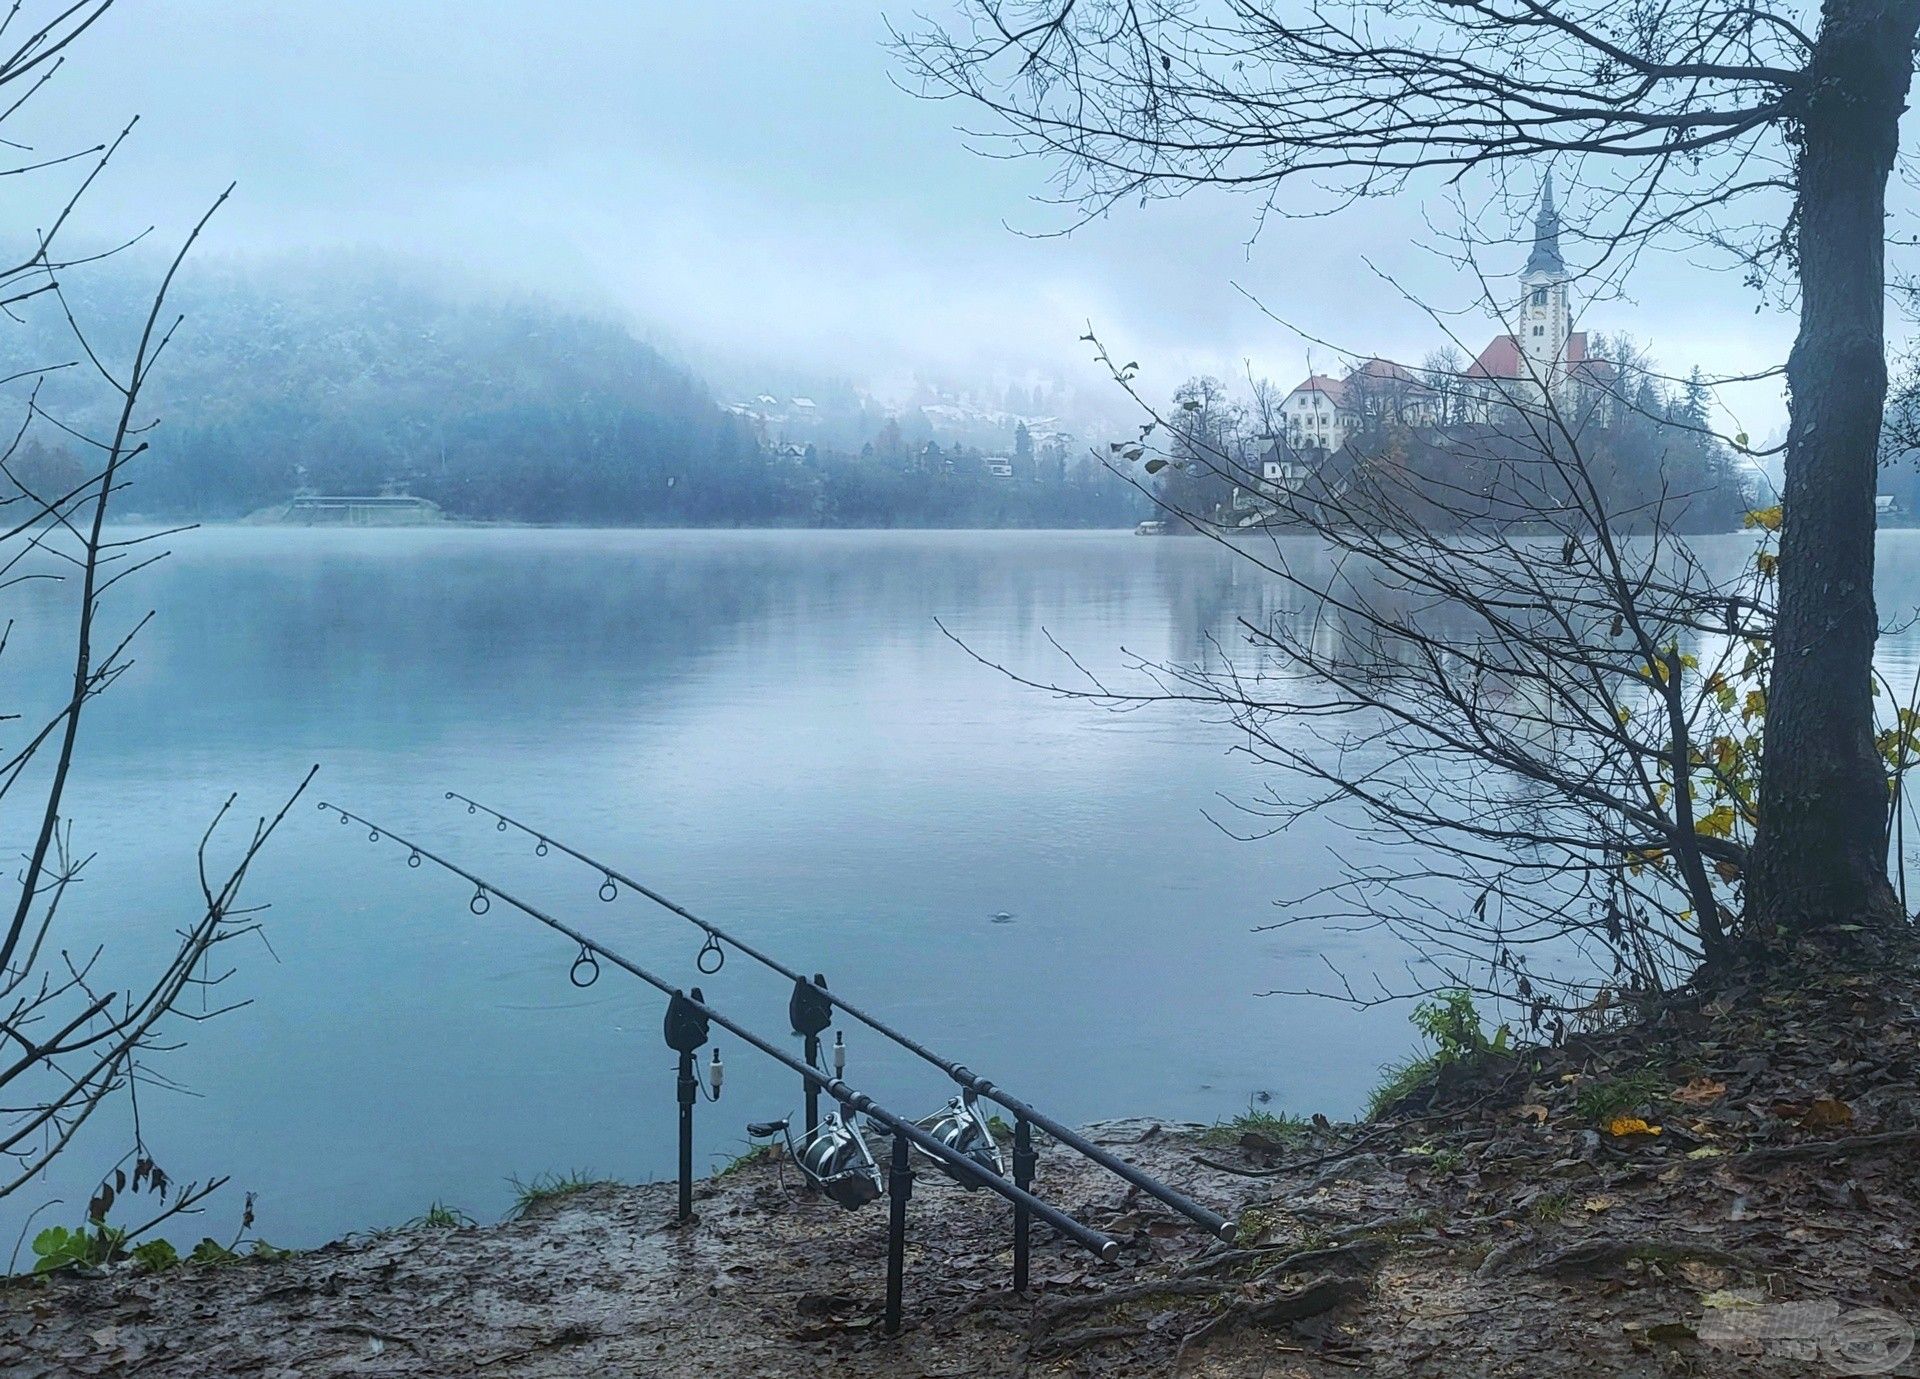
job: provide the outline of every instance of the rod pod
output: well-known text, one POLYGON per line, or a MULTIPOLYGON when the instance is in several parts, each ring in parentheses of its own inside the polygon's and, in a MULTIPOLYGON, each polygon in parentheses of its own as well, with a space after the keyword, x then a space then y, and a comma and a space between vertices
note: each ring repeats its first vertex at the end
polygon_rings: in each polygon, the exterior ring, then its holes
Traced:
POLYGON ((685 993, 661 977, 551 915, 416 842, 324 800, 317 806, 370 829, 370 841, 388 840, 409 850, 409 865, 417 856, 477 887, 470 907, 476 915, 486 914, 488 897, 494 897, 669 996, 684 1001, 687 1008, 802 1076, 852 1113, 862 1113, 964 1177, 1014 1203, 1107 1263, 1118 1255, 1120 1242, 1077 1221, 1058 1208, 977 1165, 907 1119, 883 1107, 865 1093, 810 1066, 731 1019, 693 993, 685 993))
MULTIPOLYGON (((992 1101, 1052 1138, 1199 1224, 1224 1242, 1233 1243, 1237 1232, 1235 1223, 1165 1184, 965 1067, 946 1059, 867 1012, 817 984, 819 997, 942 1071, 962 1087, 992 1101)), ((444 796, 519 831, 601 873, 606 880, 601 890, 603 899, 616 899, 618 886, 624 885, 704 931, 710 944, 720 940, 796 984, 808 984, 804 975, 631 877, 503 812, 451 790, 444 796)))

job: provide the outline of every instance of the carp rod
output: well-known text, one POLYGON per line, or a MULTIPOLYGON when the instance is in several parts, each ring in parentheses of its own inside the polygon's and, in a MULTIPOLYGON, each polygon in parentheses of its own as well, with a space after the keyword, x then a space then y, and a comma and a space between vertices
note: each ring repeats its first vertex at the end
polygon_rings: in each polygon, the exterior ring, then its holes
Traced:
POLYGON ((601 899, 611 901, 621 884, 704 931, 710 945, 724 942, 941 1070, 961 1087, 990 1100, 1203 1227, 1223 1241, 1233 1243, 1238 1229, 1234 1222, 1192 1200, 961 1065, 943 1057, 811 979, 635 879, 509 815, 455 791, 445 791, 445 799, 465 803, 469 813, 483 813, 495 820, 500 832, 512 828, 536 840, 536 852, 543 857, 551 847, 602 873, 601 899))
POLYGON ((1108 1263, 1121 1248, 1118 1241, 1081 1223, 1035 1195, 982 1168, 912 1122, 889 1111, 839 1078, 819 1071, 733 1021, 708 1004, 561 921, 416 842, 324 800, 317 808, 339 815, 343 823, 357 823, 369 829, 369 842, 377 843, 386 839, 409 850, 408 865, 416 868, 422 858, 477 887, 469 906, 476 915, 486 913, 488 896, 498 898, 525 915, 576 942, 585 953, 598 955, 793 1071, 837 1101, 869 1117, 969 1181, 984 1186, 1043 1221, 1108 1263))

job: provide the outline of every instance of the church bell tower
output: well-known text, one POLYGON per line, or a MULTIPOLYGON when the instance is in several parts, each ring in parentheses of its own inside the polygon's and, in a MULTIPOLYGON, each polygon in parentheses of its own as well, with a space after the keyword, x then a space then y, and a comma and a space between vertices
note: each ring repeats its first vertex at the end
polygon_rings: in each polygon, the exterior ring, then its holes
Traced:
POLYGON ((1559 244, 1560 219, 1554 201, 1552 172, 1546 174, 1536 215, 1534 245, 1520 278, 1524 292, 1517 317, 1516 334, 1529 378, 1551 388, 1564 369, 1572 324, 1568 286, 1569 277, 1561 255, 1559 244))

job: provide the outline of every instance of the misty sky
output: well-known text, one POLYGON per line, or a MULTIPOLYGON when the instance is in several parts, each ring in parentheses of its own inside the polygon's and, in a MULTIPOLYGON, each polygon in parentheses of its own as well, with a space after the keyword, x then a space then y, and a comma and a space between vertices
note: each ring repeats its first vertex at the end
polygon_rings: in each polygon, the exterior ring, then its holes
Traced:
MULTIPOLYGON (((1210 195, 1118 213, 1067 238, 1024 238, 1007 229, 1055 230, 1065 215, 1034 200, 1047 186, 1041 165, 976 157, 955 130, 971 112, 915 99, 892 84, 883 8, 870 0, 734 0, 719 5, 605 0, 280 4, 264 0, 128 0, 105 19, 36 116, 37 134, 77 126, 94 138, 131 113, 143 116, 137 143, 92 208, 91 231, 155 222, 176 230, 230 178, 240 187, 210 240, 216 253, 369 246, 443 263, 506 287, 533 287, 620 314, 694 358, 763 359, 819 376, 882 380, 918 367, 951 379, 1035 370, 1085 379, 1089 321, 1162 392, 1196 369, 1243 376, 1248 364, 1291 385, 1306 369, 1309 346, 1262 317, 1233 284, 1332 341, 1417 362, 1437 330, 1366 267, 1369 260, 1445 310, 1470 305, 1475 289, 1418 244, 1428 231, 1411 197, 1329 221, 1280 222, 1248 248, 1254 208, 1247 200, 1210 195)), ((1635 333, 1668 366, 1740 372, 1782 360, 1792 324, 1737 283, 1671 259, 1654 262, 1632 282, 1635 300, 1597 306, 1579 325, 1635 333)), ((1756 439, 1782 419, 1773 390, 1735 400, 1756 439)), ((1492 324, 1460 327, 1476 347, 1492 324)))

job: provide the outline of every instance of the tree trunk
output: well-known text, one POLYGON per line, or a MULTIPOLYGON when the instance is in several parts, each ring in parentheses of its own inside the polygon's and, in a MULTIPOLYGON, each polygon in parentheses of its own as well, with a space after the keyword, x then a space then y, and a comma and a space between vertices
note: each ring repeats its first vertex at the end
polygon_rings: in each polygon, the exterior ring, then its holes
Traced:
POLYGON ((1800 108, 1797 225, 1801 294, 1800 329, 1786 368, 1791 397, 1775 650, 1765 732, 1760 819, 1749 881, 1749 908, 1761 933, 1794 933, 1842 923, 1879 923, 1899 917, 1886 872, 1887 774, 1874 745, 1871 669, 1877 626, 1873 589, 1877 447, 1886 387, 1884 320, 1885 192, 1913 67, 1913 46, 1920 7, 1914 0, 1826 0, 1800 108))

